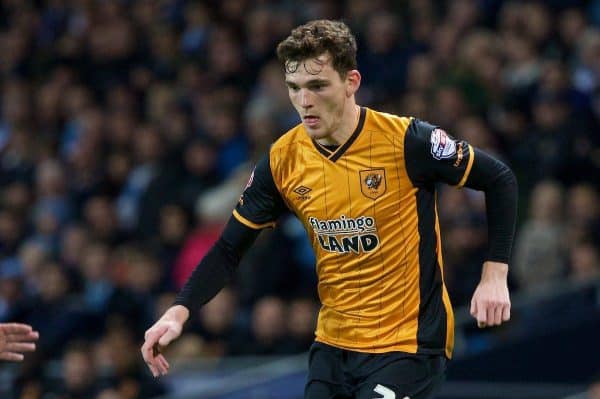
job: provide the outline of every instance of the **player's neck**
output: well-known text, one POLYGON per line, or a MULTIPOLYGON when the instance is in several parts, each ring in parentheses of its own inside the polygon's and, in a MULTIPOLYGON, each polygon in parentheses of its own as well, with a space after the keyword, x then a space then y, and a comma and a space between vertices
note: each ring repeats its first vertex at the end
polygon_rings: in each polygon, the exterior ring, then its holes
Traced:
POLYGON ((354 101, 346 107, 342 116, 340 126, 330 135, 316 140, 318 143, 325 146, 337 146, 341 145, 347 141, 353 133, 358 125, 360 116, 360 108, 354 101))

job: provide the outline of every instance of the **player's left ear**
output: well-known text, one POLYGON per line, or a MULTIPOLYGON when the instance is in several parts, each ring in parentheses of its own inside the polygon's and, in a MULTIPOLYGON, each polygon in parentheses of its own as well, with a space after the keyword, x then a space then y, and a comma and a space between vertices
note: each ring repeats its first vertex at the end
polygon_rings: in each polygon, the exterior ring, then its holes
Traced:
POLYGON ((350 97, 355 94, 359 87, 360 87, 361 77, 361 76, 358 70, 351 70, 347 72, 346 81, 346 93, 347 97, 350 97))

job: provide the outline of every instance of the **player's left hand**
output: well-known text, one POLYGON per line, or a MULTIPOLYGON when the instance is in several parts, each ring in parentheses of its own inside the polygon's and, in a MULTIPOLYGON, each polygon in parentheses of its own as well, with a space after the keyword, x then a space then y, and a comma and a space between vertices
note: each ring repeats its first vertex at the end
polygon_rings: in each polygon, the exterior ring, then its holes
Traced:
POLYGON ((478 327, 497 326, 510 319, 510 311, 511 305, 507 283, 508 265, 504 263, 494 262, 489 261, 484 263, 483 267, 481 280, 474 293, 472 298, 470 311, 471 315, 477 319, 478 327))

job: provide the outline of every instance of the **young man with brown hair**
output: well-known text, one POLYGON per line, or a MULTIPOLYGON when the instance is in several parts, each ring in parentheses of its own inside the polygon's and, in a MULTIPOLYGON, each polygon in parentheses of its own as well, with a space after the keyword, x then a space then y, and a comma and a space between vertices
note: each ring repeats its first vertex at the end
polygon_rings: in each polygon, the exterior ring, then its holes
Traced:
POLYGON ((278 46, 277 53, 284 66, 290 99, 303 121, 273 143, 267 156, 258 163, 220 239, 200 263, 179 295, 175 304, 147 332, 142 354, 154 375, 165 374, 169 366, 159 349, 178 337, 191 309, 206 303, 221 289, 235 271, 240 258, 262 229, 273 226, 277 218, 286 208, 295 213, 305 226, 317 257, 318 291, 322 305, 319 315, 315 343, 311 349, 305 397, 311 399, 346 398, 369 399, 376 397, 422 399, 431 397, 443 379, 446 360, 451 357, 454 338, 454 322, 451 304, 444 284, 440 232, 436 209, 435 182, 441 182, 483 190, 486 194, 490 245, 481 280, 473 295, 471 312, 481 326, 499 325, 510 318, 510 303, 507 285, 508 261, 513 238, 516 215, 516 182, 513 174, 504 164, 462 141, 453 139, 444 130, 413 118, 395 116, 358 106, 354 98, 362 80, 356 64, 356 40, 343 22, 317 20, 298 27, 278 46))

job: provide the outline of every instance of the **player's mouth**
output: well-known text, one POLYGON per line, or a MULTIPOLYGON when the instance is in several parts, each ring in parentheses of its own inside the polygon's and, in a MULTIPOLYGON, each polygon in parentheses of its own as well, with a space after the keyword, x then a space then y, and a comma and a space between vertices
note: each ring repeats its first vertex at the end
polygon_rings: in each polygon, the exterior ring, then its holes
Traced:
POLYGON ((308 115, 303 117, 304 122, 306 126, 313 128, 317 127, 320 121, 320 118, 316 116, 310 115, 308 115))

